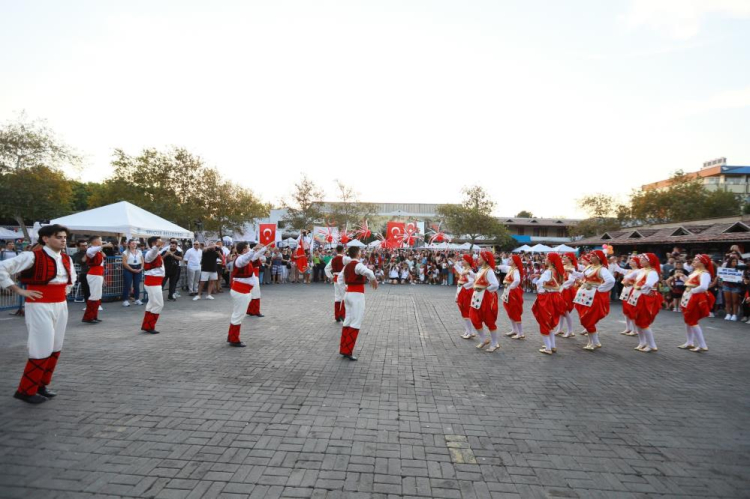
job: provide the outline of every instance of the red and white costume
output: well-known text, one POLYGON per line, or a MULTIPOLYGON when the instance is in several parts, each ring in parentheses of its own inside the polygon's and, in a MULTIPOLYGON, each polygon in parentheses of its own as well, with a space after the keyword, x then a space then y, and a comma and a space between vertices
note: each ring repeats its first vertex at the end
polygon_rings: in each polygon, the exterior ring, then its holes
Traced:
POLYGON ((511 336, 515 339, 524 337, 522 321, 523 305, 523 296, 524 294, 522 284, 524 277, 524 267, 521 258, 514 254, 511 258, 513 265, 502 265, 498 266, 500 271, 507 274, 503 282, 504 286, 504 290, 502 298, 504 308, 511 322, 512 331, 506 334, 506 336, 511 336))
POLYGON ((706 270, 694 270, 689 276, 685 284, 687 297, 683 296, 681 307, 687 330, 687 341, 683 348, 689 348, 693 351, 699 352, 708 350, 702 330, 699 324, 700 320, 709 316, 715 302, 715 297, 708 290, 711 283, 714 270, 713 264, 709 256, 701 254, 696 257, 702 262, 706 270))
POLYGON ((234 344, 240 344, 240 332, 242 321, 245 316, 248 312, 248 308, 252 299, 252 289, 258 285, 258 279, 253 262, 257 260, 265 251, 267 247, 263 247, 257 251, 250 250, 237 257, 234 262, 230 295, 232 299, 232 315, 231 315, 227 341, 234 344))
POLYGON ((622 302, 622 312, 626 322, 626 330, 622 333, 631 336, 636 334, 635 317, 635 309, 628 301, 632 293, 634 284, 641 274, 641 266, 638 257, 635 256, 630 258, 631 269, 626 269, 616 264, 611 264, 608 268, 613 275, 618 274, 623 276, 622 282, 623 288, 619 297, 622 302))
MULTIPOLYGON (((588 347, 592 346, 597 348, 601 346, 596 327, 598 322, 608 315, 610 309, 609 292, 614 286, 615 282, 614 278, 607 268, 600 265, 588 265, 582 273, 576 273, 576 277, 583 279, 582 287, 589 289, 596 289, 593 301, 590 306, 585 306, 580 304, 576 304, 576 309, 578 310, 581 324, 589 334, 589 343, 588 347)), ((601 262, 606 262, 606 258, 601 250, 595 250, 594 253, 601 262)))
POLYGON ((475 278, 473 292, 470 307, 470 317, 472 324, 478 335, 480 342, 477 348, 482 348, 490 343, 490 351, 495 351, 499 346, 497 335, 498 299, 497 291, 499 283, 494 272, 495 265, 494 256, 490 251, 482 251, 480 255, 485 263, 478 271, 475 278), (485 323, 490 331, 491 341, 487 339, 483 329, 485 323))
POLYGON ((550 334, 558 324, 561 316, 565 313, 566 307, 560 292, 565 273, 560 256, 554 253, 547 256, 554 269, 546 269, 537 281, 537 297, 531 310, 539 325, 540 333, 543 337, 545 345, 544 354, 556 351, 554 334, 550 334))
POLYGON ((42 293, 42 297, 34 300, 27 298, 25 302, 25 320, 28 332, 28 360, 18 390, 21 394, 29 396, 36 395, 39 387, 49 385, 62 349, 68 317, 67 292, 75 283, 76 277, 71 258, 66 254, 56 252, 45 246, 34 251, 27 251, 11 259, 0 261, 0 286, 6 288, 14 284, 11 278, 13 274, 21 273, 19 280, 29 290, 35 290, 42 293))
MULTIPOLYGON (((260 256, 254 260, 253 267, 253 273, 256 278, 256 282, 251 289, 250 296, 251 299, 246 311, 247 315, 257 316, 261 316, 260 302, 261 298, 260 281, 259 277, 260 275, 260 267, 265 257, 260 256)), ((266 250, 258 251, 259 256, 266 250)))
POLYGON ((333 281, 334 291, 334 320, 338 322, 344 320, 346 316, 346 308, 344 302, 346 287, 342 273, 348 258, 341 254, 338 254, 329 261, 324 270, 327 277, 333 281))
POLYGON ((578 264, 577 259, 574 253, 568 253, 564 256, 571 262, 568 266, 564 266, 564 281, 561 290, 561 296, 565 309, 557 328, 556 335, 561 328, 563 320, 565 321, 566 331, 562 338, 567 338, 574 337, 573 324, 571 313, 574 309, 574 305, 573 301, 578 290, 577 281, 575 274, 578 264))
POLYGON ((162 257, 159 253, 159 248, 155 245, 144 255, 144 288, 148 295, 143 322, 142 323, 142 330, 149 332, 155 331, 156 324, 164 305, 162 285, 165 273, 162 257))
POLYGON ((464 322, 465 327, 465 331, 462 337, 468 339, 476 335, 470 318, 471 302, 473 291, 473 287, 476 275, 472 268, 473 264, 473 257, 467 254, 463 256, 461 261, 456 262, 454 269, 457 276, 457 283, 456 302, 464 322))
POLYGON ((661 309, 663 297, 658 291, 661 270, 659 261, 655 254, 648 253, 643 256, 648 259, 651 268, 644 268, 640 271, 633 287, 633 293, 639 293, 636 304, 633 308, 633 319, 639 335, 640 342, 638 350, 648 352, 657 350, 654 335, 651 329, 651 325, 661 309))
POLYGON ((101 302, 104 279, 104 255, 102 252, 102 246, 91 246, 86 251, 86 262, 89 268, 89 271, 86 277, 87 282, 89 286, 90 294, 86 304, 86 309, 82 321, 87 322, 98 320, 98 313, 101 302))
POLYGON ((372 281, 376 279, 374 273, 363 264, 356 259, 352 259, 344 266, 343 273, 343 277, 346 288, 344 299, 346 314, 343 325, 340 344, 340 354, 348 356, 352 355, 365 313, 365 301, 364 288, 368 280, 372 281))

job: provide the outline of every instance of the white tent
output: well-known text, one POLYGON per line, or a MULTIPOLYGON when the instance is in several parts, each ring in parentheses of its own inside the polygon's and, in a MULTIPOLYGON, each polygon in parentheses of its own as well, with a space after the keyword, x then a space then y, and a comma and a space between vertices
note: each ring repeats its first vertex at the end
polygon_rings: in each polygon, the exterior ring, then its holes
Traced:
POLYGON ((544 245, 540 243, 532 247, 531 247, 529 251, 536 253, 544 253, 552 251, 552 248, 548 246, 544 245))
POLYGON ((512 252, 515 253, 528 252, 532 250, 532 247, 531 247, 527 245, 524 245, 520 247, 513 250, 512 252))
POLYGON ((560 244, 560 245, 554 248, 553 249, 554 252, 563 253, 573 252, 574 253, 578 250, 575 248, 570 247, 564 244, 560 244))
POLYGON ((192 239, 194 236, 192 232, 147 211, 126 201, 116 203, 71 215, 51 220, 51 224, 61 224, 76 232, 110 235, 123 235, 129 238, 157 236, 164 238, 171 238, 192 239))
POLYGON ((367 246, 371 248, 379 248, 381 245, 381 241, 379 240, 375 240, 368 244, 367 246))
POLYGON ((288 238, 283 241, 285 242, 285 246, 296 248, 298 244, 296 239, 291 237, 288 238))
POLYGON ((358 247, 363 248, 361 247, 366 247, 366 245, 360 241, 356 239, 353 239, 346 244, 347 247, 358 247))
POLYGON ((13 231, 0 227, 0 240, 12 240, 25 238, 22 232, 17 233, 13 231))

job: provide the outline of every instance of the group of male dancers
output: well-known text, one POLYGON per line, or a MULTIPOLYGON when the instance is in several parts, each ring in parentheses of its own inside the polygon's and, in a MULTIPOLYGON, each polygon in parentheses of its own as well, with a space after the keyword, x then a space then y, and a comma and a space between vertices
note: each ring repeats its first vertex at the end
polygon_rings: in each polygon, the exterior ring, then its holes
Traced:
MULTIPOLYGON (((32 404, 39 404, 57 396, 49 387, 62 349, 68 317, 67 296, 77 279, 71 258, 64 252, 69 231, 66 227, 56 224, 42 227, 39 232, 39 247, 0 263, 0 286, 26 298, 25 318, 29 336, 27 364, 14 397, 32 404), (12 276, 17 274, 22 287, 13 282, 12 276)), ((581 258, 584 262, 579 264, 574 254, 548 254, 545 271, 537 283, 537 298, 532 309, 544 341, 540 352, 547 355, 556 354, 555 338, 561 318, 568 322, 568 332, 562 337, 573 337, 570 315, 575 307, 588 337, 587 351, 601 348, 596 324, 609 313, 609 292, 615 282, 603 251, 595 250, 581 258)), ((455 266, 458 282, 456 300, 465 324, 464 339, 479 338, 478 349, 494 352, 500 348, 497 330, 499 302, 503 304, 513 326, 507 335, 514 339, 525 339, 522 325, 523 293, 519 285, 523 275, 523 264, 517 255, 497 267, 492 251, 481 251, 476 258, 465 254, 455 266), (498 297, 499 282, 495 273, 496 267, 506 274, 503 295, 498 297), (485 333, 484 326, 489 329, 489 339, 485 333)), ((365 286, 379 287, 374 273, 359 261, 359 248, 351 247, 345 252, 340 244, 324 271, 334 282, 334 320, 343 323, 340 342, 340 355, 355 362, 354 350, 365 312, 365 286)), ((655 287, 658 280, 659 262, 654 254, 645 254, 633 259, 632 263, 637 269, 615 271, 625 273, 623 299, 629 304, 622 310, 641 340, 636 349, 646 353, 658 351, 650 325, 660 310, 661 297, 655 287)), ((227 341, 233 347, 246 347, 240 338, 240 328, 245 315, 260 316, 259 267, 255 264, 267 250, 266 246, 239 242, 236 247, 238 255, 234 262, 231 289, 232 308, 227 341)), ((699 322, 710 313, 713 297, 707 291, 714 269, 708 255, 698 255, 693 262, 693 270, 686 283, 687 291, 682 303, 688 341, 679 348, 696 352, 708 351, 699 322)), ((150 237, 144 261, 145 282, 148 300, 141 328, 146 333, 157 334, 156 325, 164 305, 162 284, 165 274, 160 251, 163 245, 159 237, 150 237)), ((104 272, 101 240, 94 238, 85 258, 90 269, 87 278, 91 292, 83 319, 85 323, 98 324, 104 272)))

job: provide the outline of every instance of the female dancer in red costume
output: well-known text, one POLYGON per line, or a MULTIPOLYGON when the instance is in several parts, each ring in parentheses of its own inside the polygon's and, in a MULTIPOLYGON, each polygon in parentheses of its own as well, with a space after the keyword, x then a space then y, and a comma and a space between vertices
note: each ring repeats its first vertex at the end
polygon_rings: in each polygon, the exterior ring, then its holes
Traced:
POLYGON ((546 269, 537 282, 537 298, 531 310, 539 324, 541 334, 545 344, 539 351, 544 354, 550 355, 557 351, 555 344, 555 334, 550 334, 559 322, 561 316, 566 310, 566 306, 560 292, 562 284, 565 280, 565 270, 559 254, 549 253, 545 263, 546 269))
POLYGON ((601 347, 596 326, 599 321, 608 315, 610 307, 609 298, 609 293, 615 283, 615 279, 606 267, 607 261, 606 257, 601 250, 594 250, 589 255, 591 264, 585 268, 583 272, 577 274, 578 277, 583 279, 582 287, 588 290, 595 289, 593 301, 589 306, 575 304, 579 314, 581 323, 589 334, 589 340, 584 349, 591 351, 601 347))
POLYGON ((688 278, 685 284, 686 289, 681 304, 684 319, 687 329, 687 342, 678 348, 689 349, 694 352, 707 352, 708 350, 701 327, 698 323, 702 319, 709 316, 715 301, 714 297, 708 290, 713 276, 715 272, 713 264, 709 256, 704 254, 698 254, 693 261, 694 270, 688 278))
POLYGON ((639 256, 642 269, 633 287, 633 293, 639 293, 636 304, 633 308, 633 318, 638 334, 644 346, 640 346, 635 349, 644 352, 656 352, 657 348, 652 330, 651 325, 661 309, 663 298, 658 288, 661 272, 660 262, 657 256, 651 252, 639 256))
POLYGON ((489 352, 493 352, 499 349, 496 324, 498 312, 498 297, 496 291, 500 287, 494 271, 495 265, 494 254, 490 251, 481 251, 478 260, 479 268, 474 283, 474 290, 472 295, 470 315, 472 323, 478 334, 480 342, 477 346, 479 350, 490 344, 489 352), (483 329, 485 323, 490 331, 491 340, 487 339, 483 329))
POLYGON ((524 277, 524 270, 523 263, 520 257, 516 255, 511 255, 510 265, 499 265, 500 271, 507 274, 503 282, 505 287, 503 295, 503 305, 511 322, 512 330, 504 334, 514 339, 525 339, 522 323, 523 303, 523 289, 521 285, 524 277))
POLYGON ((456 262, 454 267, 457 277, 457 287, 456 302, 465 324, 465 332, 460 336, 465 339, 470 339, 476 337, 476 332, 475 332, 470 318, 471 300, 473 292, 473 286, 476 274, 473 270, 473 257, 469 254, 464 254, 461 261, 456 262))

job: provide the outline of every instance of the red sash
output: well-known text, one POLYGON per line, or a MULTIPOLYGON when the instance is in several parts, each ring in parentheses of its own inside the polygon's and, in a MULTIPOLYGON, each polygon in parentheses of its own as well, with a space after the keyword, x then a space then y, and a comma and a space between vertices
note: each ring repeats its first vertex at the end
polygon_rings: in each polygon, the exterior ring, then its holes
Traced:
POLYGON ((146 275, 144 281, 144 286, 157 286, 162 287, 163 277, 159 276, 146 275))
POLYGON ((250 293, 253 287, 252 285, 234 280, 233 279, 231 286, 231 290, 239 293, 246 294, 250 293))
POLYGON ((65 302, 67 297, 66 294, 66 284, 54 284, 50 285, 28 285, 26 290, 32 290, 41 292, 44 296, 36 299, 26 298, 26 303, 56 303, 65 302))
POLYGON ((346 290, 347 292, 351 292, 364 293, 366 287, 362 284, 348 284, 346 290))

